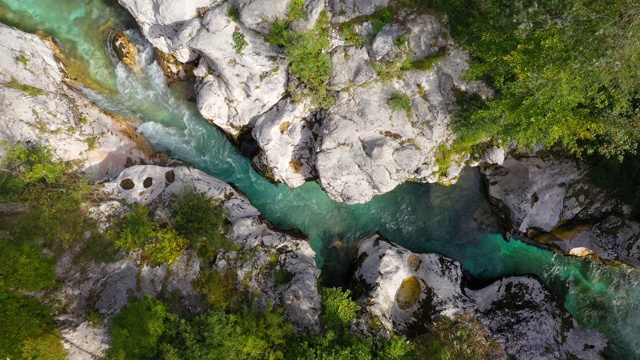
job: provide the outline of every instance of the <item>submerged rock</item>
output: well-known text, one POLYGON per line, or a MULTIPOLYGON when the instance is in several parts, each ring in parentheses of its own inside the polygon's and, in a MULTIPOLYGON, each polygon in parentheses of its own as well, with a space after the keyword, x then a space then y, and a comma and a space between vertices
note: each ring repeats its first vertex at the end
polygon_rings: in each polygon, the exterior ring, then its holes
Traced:
POLYGON ((602 359, 601 352, 607 344, 606 338, 597 331, 580 327, 562 305, 537 278, 529 276, 506 277, 478 290, 471 290, 465 286, 462 266, 457 262, 435 254, 415 254, 376 235, 360 242, 352 283, 356 296, 370 322, 381 324, 385 331, 396 333, 423 332, 432 321, 443 315, 452 319, 461 314, 469 314, 487 327, 490 337, 497 341, 506 353, 518 359, 602 359))
POLYGON ((113 48, 117 56, 123 63, 132 68, 137 69, 139 68, 136 58, 138 54, 138 50, 136 46, 132 43, 122 31, 118 31, 113 34, 112 42, 113 48))
MULTIPOLYGON (((0 24, 0 36, 3 40, 0 45, 0 142, 6 141, 10 144, 20 143, 28 147, 34 144, 39 144, 51 148, 55 157, 65 162, 76 161, 81 171, 85 177, 98 180, 115 176, 130 163, 150 162, 150 149, 145 140, 136 133, 131 124, 120 118, 107 114, 82 95, 66 84, 63 70, 54 57, 54 53, 47 42, 36 35, 24 33, 16 29, 0 24)), ((4 155, 6 148, 0 144, 0 157, 4 155)))

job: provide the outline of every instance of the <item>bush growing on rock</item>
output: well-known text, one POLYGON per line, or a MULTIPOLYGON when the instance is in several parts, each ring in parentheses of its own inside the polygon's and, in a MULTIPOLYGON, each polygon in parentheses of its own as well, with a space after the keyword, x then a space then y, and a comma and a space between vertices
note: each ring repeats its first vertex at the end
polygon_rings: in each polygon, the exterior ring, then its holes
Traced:
POLYGON ((174 199, 172 203, 171 209, 173 217, 173 227, 184 237, 189 240, 198 251, 200 257, 207 261, 214 258, 220 250, 231 248, 231 243, 225 236, 229 230, 230 225, 225 210, 215 201, 192 189, 187 189, 174 199))
POLYGON ((272 44, 282 47, 286 51, 290 63, 289 70, 296 80, 290 83, 288 90, 294 100, 299 101, 304 98, 310 98, 312 106, 321 109, 327 109, 333 104, 334 99, 328 88, 331 76, 332 62, 329 53, 330 44, 328 31, 330 26, 329 18, 326 12, 322 13, 316 25, 311 29, 307 31, 294 30, 290 28, 291 22, 305 14, 298 9, 300 1, 293 1, 290 7, 287 20, 276 20, 271 28, 268 39, 272 44))

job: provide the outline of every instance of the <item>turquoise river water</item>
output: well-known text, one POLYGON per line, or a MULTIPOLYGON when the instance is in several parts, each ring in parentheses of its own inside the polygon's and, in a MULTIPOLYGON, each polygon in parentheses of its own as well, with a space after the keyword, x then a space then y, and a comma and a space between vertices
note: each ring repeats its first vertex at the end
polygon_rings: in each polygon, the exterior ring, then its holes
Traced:
POLYGON ((467 169, 458 184, 448 187, 434 185, 407 183, 384 195, 378 196, 366 204, 348 205, 331 201, 316 183, 311 182, 295 189, 272 184, 255 172, 249 159, 240 155, 224 134, 207 123, 198 113, 195 105, 186 101, 183 88, 166 86, 162 72, 154 62, 152 50, 133 29, 127 33, 145 49, 141 55, 143 75, 135 75, 114 60, 108 45, 108 37, 113 28, 134 28, 134 23, 114 0, 0 0, 0 21, 30 32, 41 30, 54 37, 65 51, 86 66, 88 73, 102 88, 110 90, 108 95, 83 89, 99 106, 115 113, 136 117, 145 121, 138 129, 158 151, 164 151, 232 184, 244 193, 269 221, 281 228, 295 230, 309 237, 318 254, 317 262, 325 277, 349 265, 351 248, 348 244, 375 232, 413 251, 438 253, 461 262, 470 275, 481 280, 491 280, 505 275, 534 274, 540 277, 582 325, 599 329, 612 339, 608 354, 613 358, 640 358, 640 272, 627 266, 612 267, 563 256, 515 240, 505 241, 490 220, 490 212, 480 211, 487 206, 479 175, 475 170, 467 169))

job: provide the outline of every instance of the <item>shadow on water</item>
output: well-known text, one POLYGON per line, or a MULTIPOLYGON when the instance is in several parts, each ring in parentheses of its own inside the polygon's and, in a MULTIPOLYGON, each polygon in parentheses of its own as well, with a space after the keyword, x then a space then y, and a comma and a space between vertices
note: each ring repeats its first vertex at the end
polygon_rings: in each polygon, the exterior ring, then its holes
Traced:
POLYGON ((132 76, 122 64, 115 65, 106 49, 106 37, 112 26, 119 26, 131 20, 120 9, 98 0, 61 0, 44 3, 36 0, 0 0, 0 20, 29 31, 43 29, 58 39, 65 50, 79 58, 86 66, 87 72, 98 82, 117 89, 116 95, 106 97, 90 89, 85 91, 99 106, 118 114, 138 117, 147 121, 138 128, 158 151, 164 151, 193 164, 200 169, 233 184, 248 196, 269 221, 285 229, 296 229, 309 237, 318 254, 317 263, 326 278, 342 279, 355 253, 355 241, 376 232, 415 252, 434 252, 460 261, 471 276, 487 281, 501 276, 517 274, 534 274, 540 277, 558 297, 563 298, 566 307, 583 325, 596 328, 609 335, 613 342, 611 358, 637 358, 640 353, 640 277, 637 270, 625 266, 611 267, 554 254, 516 240, 504 241, 499 233, 500 228, 486 200, 478 172, 472 169, 465 170, 458 184, 450 187, 410 183, 399 186, 392 192, 376 197, 366 204, 348 205, 332 201, 316 183, 308 183, 296 189, 270 183, 253 170, 250 160, 239 155, 225 135, 202 119, 194 105, 184 100, 184 89, 167 87, 161 70, 153 61, 153 51, 136 32, 128 31, 129 35, 145 49, 140 55, 144 76, 132 76))

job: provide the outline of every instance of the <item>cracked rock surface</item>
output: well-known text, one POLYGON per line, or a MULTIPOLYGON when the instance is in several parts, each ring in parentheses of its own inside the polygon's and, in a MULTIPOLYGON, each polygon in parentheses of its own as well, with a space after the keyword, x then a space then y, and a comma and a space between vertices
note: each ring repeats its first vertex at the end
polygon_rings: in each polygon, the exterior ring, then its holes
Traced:
MULTIPOLYGON (((336 104, 322 111, 312 108, 307 100, 295 104, 284 94, 291 84, 286 53, 265 40, 271 25, 277 19, 285 19, 291 0, 268 1, 242 0, 218 1, 185 1, 178 12, 170 0, 153 0, 153 6, 141 0, 118 0, 134 15, 147 39, 162 51, 171 53, 180 61, 197 61, 197 98, 200 114, 234 138, 250 130, 260 149, 253 161, 256 168, 270 180, 296 187, 307 181, 316 180, 333 200, 349 203, 364 203, 377 194, 386 193, 405 181, 454 183, 470 154, 454 154, 446 168, 441 168, 442 149, 450 146, 456 138, 451 129, 456 90, 492 96, 487 87, 480 83, 463 81, 462 76, 467 68, 468 54, 456 47, 446 29, 436 17, 415 11, 399 10, 392 21, 375 34, 368 16, 390 5, 388 1, 366 0, 332 1, 307 0, 302 4, 306 17, 291 24, 292 29, 303 31, 314 25, 321 11, 326 11, 332 22, 330 54, 333 66, 329 87, 335 94, 336 104), (344 21, 353 21, 355 34, 365 40, 357 46, 340 38, 338 28, 344 21), (395 93, 409 98, 405 109, 392 109, 389 101, 395 93), (234 47, 234 37, 242 37, 247 43, 241 51, 234 47)), ((494 160, 493 156, 474 155, 481 161, 494 160)))
MULTIPOLYGON (((51 149, 55 157, 63 161, 77 161, 79 168, 85 177, 97 180, 114 177, 128 165, 143 162, 149 162, 149 148, 145 140, 136 134, 132 126, 121 119, 106 113, 65 83, 64 71, 54 57, 53 41, 0 24, 0 76, 0 141, 6 141, 10 144, 20 143, 25 146, 42 145, 51 149)), ((0 144, 0 157, 4 155, 6 148, 0 144)))

